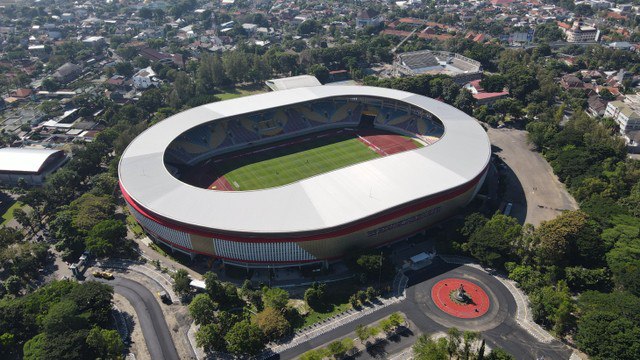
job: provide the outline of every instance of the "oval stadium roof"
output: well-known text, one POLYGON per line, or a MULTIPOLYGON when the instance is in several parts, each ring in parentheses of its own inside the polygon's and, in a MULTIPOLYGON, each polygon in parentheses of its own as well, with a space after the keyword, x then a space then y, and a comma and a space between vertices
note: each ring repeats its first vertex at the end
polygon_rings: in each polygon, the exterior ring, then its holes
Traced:
POLYGON ((487 134, 475 119, 445 103, 412 93, 389 89, 361 86, 318 86, 273 92, 208 104, 179 113, 153 126, 134 139, 120 159, 119 176, 122 189, 137 203, 154 214, 185 224, 218 231, 248 233, 295 233, 316 231, 345 225, 409 202, 436 194, 467 183, 482 173, 489 162, 491 151, 487 134), (441 139, 433 145, 360 163, 279 187, 250 191, 217 191, 195 187, 182 182, 170 174, 164 163, 164 152, 173 139, 190 128, 213 120, 270 108, 284 106, 338 96, 369 96, 399 100, 425 109, 437 117, 444 124, 445 132, 441 139))

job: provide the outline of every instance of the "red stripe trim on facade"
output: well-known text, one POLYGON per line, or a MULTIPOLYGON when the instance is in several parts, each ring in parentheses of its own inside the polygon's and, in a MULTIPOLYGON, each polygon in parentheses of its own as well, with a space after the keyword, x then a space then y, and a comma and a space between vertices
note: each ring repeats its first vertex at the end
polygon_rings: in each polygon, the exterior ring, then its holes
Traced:
POLYGON ((322 234, 275 238, 239 237, 239 236, 216 234, 180 225, 157 216, 150 215, 150 212, 138 205, 123 188, 122 183, 119 183, 122 194, 126 202, 144 216, 166 227, 179 231, 200 236, 209 237, 232 241, 262 243, 285 242, 297 242, 318 240, 341 236, 383 223, 413 212, 429 207, 454 198, 466 192, 475 187, 488 169, 488 166, 477 176, 469 182, 454 189, 419 202, 380 216, 375 216, 355 224, 339 230, 331 231, 322 234))

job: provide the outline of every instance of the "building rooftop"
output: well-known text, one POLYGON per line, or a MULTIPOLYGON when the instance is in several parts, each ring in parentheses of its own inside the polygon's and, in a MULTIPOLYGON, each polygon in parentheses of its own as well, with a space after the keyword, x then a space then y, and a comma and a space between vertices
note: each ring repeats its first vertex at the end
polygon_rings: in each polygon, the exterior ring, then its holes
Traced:
POLYGON ((26 172, 37 173, 41 168, 49 157, 61 151, 61 150, 40 149, 30 148, 0 148, 0 171, 7 172, 26 172))
POLYGON ((395 90, 363 86, 314 86, 266 93, 203 105, 177 114, 149 128, 130 143, 120 159, 119 177, 122 193, 144 210, 163 218, 204 229, 238 233, 302 233, 343 226, 417 200, 443 193, 472 182, 483 175, 491 156, 490 144, 486 132, 475 119, 445 103, 416 94, 395 90), (375 97, 403 102, 432 113, 444 125, 444 134, 438 142, 422 148, 356 164, 279 187, 250 191, 220 191, 204 189, 188 185, 171 175, 164 161, 165 150, 178 135, 205 123, 271 108, 287 106, 333 97, 375 97))
POLYGON ((275 91, 292 89, 304 87, 318 86, 322 85, 318 79, 314 76, 310 75, 300 75, 291 77, 276 79, 267 80, 265 83, 271 90, 275 91))

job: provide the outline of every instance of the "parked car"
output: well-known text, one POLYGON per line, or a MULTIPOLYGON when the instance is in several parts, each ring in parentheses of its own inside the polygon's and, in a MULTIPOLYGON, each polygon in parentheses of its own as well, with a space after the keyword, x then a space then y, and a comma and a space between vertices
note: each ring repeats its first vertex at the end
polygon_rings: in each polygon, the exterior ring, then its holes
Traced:
POLYGON ((114 278, 114 276, 112 273, 108 272, 98 271, 94 271, 92 274, 93 276, 97 278, 101 278, 105 279, 110 280, 114 278))
POLYGON ((166 304, 172 304, 172 301, 169 295, 164 291, 160 291, 162 292, 158 292, 158 295, 162 302, 166 304))

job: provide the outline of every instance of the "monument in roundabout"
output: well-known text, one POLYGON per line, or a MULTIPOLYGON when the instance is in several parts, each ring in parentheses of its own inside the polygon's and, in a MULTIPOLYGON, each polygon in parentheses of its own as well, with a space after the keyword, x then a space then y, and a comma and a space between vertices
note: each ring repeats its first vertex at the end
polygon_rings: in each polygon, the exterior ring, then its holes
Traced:
POLYGON ((470 280, 458 278, 448 278, 439 281, 431 288, 431 296, 433 301, 438 308, 447 314, 457 318, 466 319, 471 319, 480 317, 487 313, 491 305, 489 297, 480 285, 470 280))

